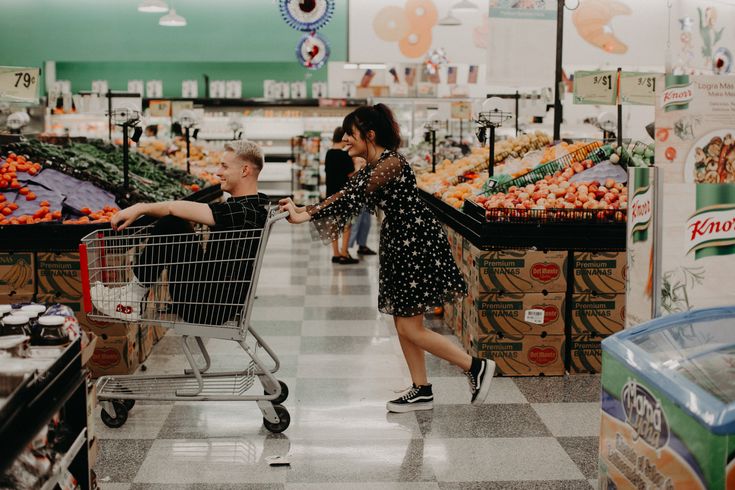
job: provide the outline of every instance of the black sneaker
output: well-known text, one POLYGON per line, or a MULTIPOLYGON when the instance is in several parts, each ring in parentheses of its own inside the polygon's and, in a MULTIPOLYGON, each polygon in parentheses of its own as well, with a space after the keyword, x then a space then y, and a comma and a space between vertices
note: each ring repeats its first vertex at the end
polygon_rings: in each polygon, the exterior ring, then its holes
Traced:
POLYGON ((368 247, 366 246, 360 246, 357 251, 358 256, 359 255, 377 255, 377 253, 368 247))
POLYGON ((469 382, 472 397, 471 402, 472 405, 480 405, 484 403, 489 393, 489 387, 493 377, 495 369, 495 361, 473 357, 470 371, 465 372, 469 382))
POLYGON ((404 395, 394 400, 387 402, 386 408, 389 412, 400 413, 421 410, 429 410, 433 408, 433 394, 431 385, 417 386, 414 384, 404 395))
POLYGON ((342 264, 348 265, 349 264, 355 264, 359 263, 359 260, 350 256, 351 255, 346 255, 348 256, 343 256, 339 258, 339 263, 342 264))
POLYGON ((341 263, 342 256, 333 256, 331 260, 332 263, 341 263))

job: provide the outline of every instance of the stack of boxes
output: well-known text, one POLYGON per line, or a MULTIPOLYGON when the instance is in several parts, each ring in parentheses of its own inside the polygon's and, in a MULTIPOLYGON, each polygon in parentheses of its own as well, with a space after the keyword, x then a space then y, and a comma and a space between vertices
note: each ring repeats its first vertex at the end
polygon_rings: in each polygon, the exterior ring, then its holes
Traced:
POLYGON ((596 373, 601 371, 601 341, 606 337, 623 329, 625 324, 625 288, 627 257, 625 252, 573 252, 574 287, 571 308, 570 373, 596 373))

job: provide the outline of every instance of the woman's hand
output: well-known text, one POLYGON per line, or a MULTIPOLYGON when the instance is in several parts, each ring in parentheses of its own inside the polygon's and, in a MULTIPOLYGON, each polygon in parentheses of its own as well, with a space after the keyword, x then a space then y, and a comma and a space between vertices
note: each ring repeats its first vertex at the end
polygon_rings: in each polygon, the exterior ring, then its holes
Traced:
POLYGON ((136 204, 117 212, 110 220, 113 230, 120 231, 126 228, 144 214, 144 210, 140 204, 136 204))
POLYGON ((297 207, 291 198, 287 198, 279 200, 279 206, 281 211, 289 213, 288 221, 293 224, 298 224, 306 222, 310 220, 310 215, 306 211, 306 207, 297 207))

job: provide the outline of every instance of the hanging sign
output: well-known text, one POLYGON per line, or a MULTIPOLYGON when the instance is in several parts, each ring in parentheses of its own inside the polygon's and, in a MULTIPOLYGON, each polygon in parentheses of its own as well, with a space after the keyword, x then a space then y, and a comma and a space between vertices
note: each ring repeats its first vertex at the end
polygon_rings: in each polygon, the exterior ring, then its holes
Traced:
POLYGON ((17 102, 27 102, 34 103, 38 101, 38 94, 40 78, 40 68, 0 67, 0 101, 17 102))
POLYGON ((280 0, 279 6, 281 14, 285 22, 293 28, 305 32, 310 32, 318 30, 329 22, 334 12, 335 6, 333 0, 280 0))
POLYGON ((456 101, 451 103, 451 119, 463 119, 465 120, 472 119, 472 107, 469 101, 456 101))
POLYGON ((621 72, 620 91, 621 103, 635 105, 655 105, 656 78, 657 74, 653 73, 625 72, 621 72))
POLYGON ((617 71, 576 71, 574 75, 574 104, 615 105, 617 96, 617 71))

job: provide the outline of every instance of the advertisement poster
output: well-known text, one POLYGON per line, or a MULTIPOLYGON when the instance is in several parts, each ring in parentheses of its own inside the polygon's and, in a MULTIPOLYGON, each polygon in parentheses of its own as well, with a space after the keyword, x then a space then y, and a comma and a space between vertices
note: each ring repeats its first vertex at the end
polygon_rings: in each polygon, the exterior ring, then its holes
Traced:
POLYGON ((663 196, 662 283, 661 298, 662 314, 674 313, 697 308, 735 304, 735 188, 735 76, 703 76, 669 75, 665 79, 664 89, 656 92, 656 161, 664 180, 663 196))
POLYGON ((655 229, 654 197, 655 187, 656 168, 633 168, 629 168, 629 180, 631 200, 628 209, 627 243, 626 247, 628 268, 626 286, 626 328, 634 327, 652 319, 654 315, 654 276, 655 262, 654 251, 655 229))

